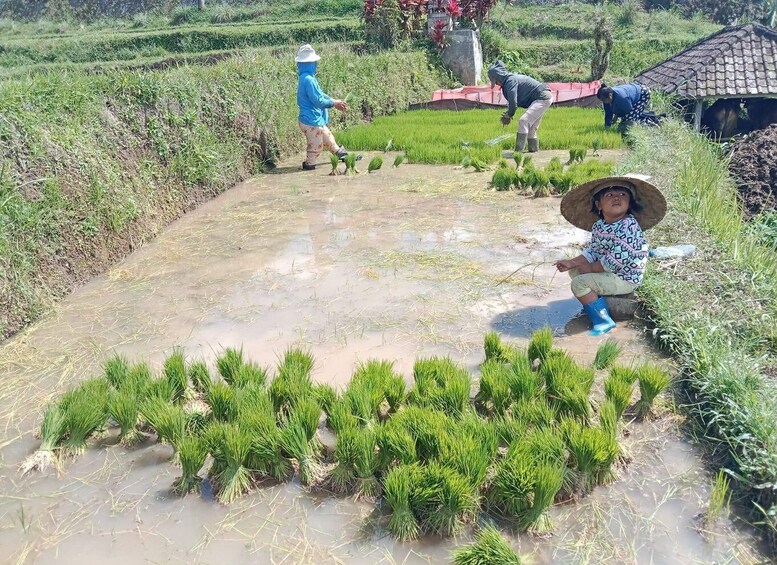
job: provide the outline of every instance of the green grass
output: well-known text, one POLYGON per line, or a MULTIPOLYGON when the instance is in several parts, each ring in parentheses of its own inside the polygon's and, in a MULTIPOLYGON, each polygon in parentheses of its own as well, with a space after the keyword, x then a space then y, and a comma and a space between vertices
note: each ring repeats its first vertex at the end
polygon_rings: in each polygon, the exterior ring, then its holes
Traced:
MULTIPOLYGON (((459 112, 420 110, 377 118, 369 125, 357 126, 342 133, 338 139, 351 150, 383 150, 388 140, 393 139, 393 149, 404 151, 409 161, 416 163, 445 164, 459 164, 467 156, 491 163, 500 159, 502 151, 513 148, 515 140, 509 139, 490 147, 483 143, 506 132, 512 133, 515 129, 506 130, 499 122, 500 110, 475 110, 459 112)), ((543 149, 565 149, 580 145, 588 147, 594 138, 601 138, 604 148, 618 148, 624 146, 618 133, 604 128, 602 111, 578 108, 555 108, 551 107, 544 117, 539 131, 539 135, 543 149)))

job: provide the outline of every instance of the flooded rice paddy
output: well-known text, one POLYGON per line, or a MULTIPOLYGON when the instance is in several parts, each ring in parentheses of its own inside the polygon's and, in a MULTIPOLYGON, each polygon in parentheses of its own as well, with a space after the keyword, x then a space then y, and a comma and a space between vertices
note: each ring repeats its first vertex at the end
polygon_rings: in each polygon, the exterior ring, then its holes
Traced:
MULTIPOLYGON (((176 344, 184 347, 188 357, 204 357, 211 365, 220 347, 242 346, 248 358, 271 367, 290 344, 310 348, 315 358, 314 379, 343 387, 359 360, 388 359, 409 379, 415 358, 447 354, 476 374, 483 357, 483 335, 494 328, 507 343, 526 343, 531 332, 549 323, 557 337, 555 343, 586 363, 592 359, 600 339, 586 335, 587 322, 568 289, 568 277, 556 273, 551 264, 585 241, 585 234, 562 221, 557 198, 536 199, 485 190, 490 176, 448 167, 405 165, 355 177, 329 177, 327 166, 306 174, 289 165, 239 186, 179 220, 155 240, 63 301, 51 315, 3 345, 0 357, 0 445, 2 460, 0 495, 0 561, 11 563, 400 563, 450 563, 450 550, 471 540, 470 531, 455 539, 429 537, 414 543, 396 543, 385 530, 385 517, 379 505, 302 490, 298 483, 266 484, 230 506, 219 505, 205 487, 203 494, 177 498, 169 488, 181 471, 170 463, 171 448, 150 441, 131 451, 117 445, 113 435, 92 442, 85 456, 66 461, 61 471, 20 477, 17 465, 38 446, 33 434, 46 403, 76 383, 99 373, 101 361, 113 351, 158 367, 176 344)), ((576 503, 553 508, 554 533, 546 537, 507 534, 512 544, 533 564, 624 564, 766 563, 751 532, 724 518, 708 526, 701 520, 713 483, 697 449, 682 436, 678 419, 667 410, 656 422, 629 425, 624 444, 632 460, 615 483, 576 503)), ((622 362, 657 357, 639 324, 621 322, 612 335, 624 348, 622 362)))

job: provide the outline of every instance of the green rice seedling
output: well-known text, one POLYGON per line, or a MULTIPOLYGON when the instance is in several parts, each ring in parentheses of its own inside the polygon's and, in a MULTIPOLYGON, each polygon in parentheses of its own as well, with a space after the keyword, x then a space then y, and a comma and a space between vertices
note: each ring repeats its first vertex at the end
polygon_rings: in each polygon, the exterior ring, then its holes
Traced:
POLYGON ((417 461, 416 448, 416 441, 409 431, 395 420, 393 419, 378 427, 376 434, 376 441, 379 453, 379 468, 384 471, 397 464, 403 464, 408 465, 417 461))
POLYGON ((469 168, 472 164, 472 158, 468 155, 467 155, 461 160, 460 165, 460 167, 464 169, 469 168))
POLYGON ((37 450, 21 464, 20 469, 22 475, 26 474, 32 471, 44 471, 49 468, 52 464, 56 465, 57 459, 55 451, 64 437, 66 432, 66 415, 59 405, 55 404, 51 404, 46 408, 40 430, 41 443, 37 450))
POLYGON ((428 466, 423 469, 422 489, 429 493, 435 493, 432 497, 426 496, 419 513, 422 524, 434 532, 444 536, 450 536, 458 533, 466 522, 471 520, 476 516, 478 508, 478 498, 476 489, 467 479, 451 468, 432 461, 428 466))
POLYGON ((349 387, 343 397, 357 421, 361 425, 373 425, 377 420, 382 400, 382 394, 376 389, 363 385, 349 387))
POLYGON ((519 440, 525 436, 528 426, 527 422, 520 416, 507 414, 503 416, 498 416, 492 420, 497 435, 501 444, 508 446, 519 440))
POLYGON ((273 406, 268 393, 264 388, 259 385, 250 385, 238 389, 234 389, 233 402, 234 408, 237 413, 232 416, 239 419, 248 414, 258 414, 266 418, 274 418, 274 413, 273 406))
POLYGON ((337 393, 331 385, 325 384, 318 384, 313 387, 313 397, 327 416, 329 416, 334 405, 338 399, 337 393))
POLYGON ((497 168, 500 169, 507 169, 509 166, 507 160, 504 158, 500 158, 498 162, 497 168))
POLYGON ((140 403, 138 398, 132 391, 116 391, 110 395, 108 403, 108 411, 112 419, 119 425, 120 431, 118 438, 123 445, 130 446, 136 445, 143 437, 138 427, 139 407, 140 403))
POLYGON ((540 428, 552 425, 556 417, 556 413, 545 397, 534 396, 536 397, 523 397, 516 401, 512 409, 513 415, 518 418, 526 425, 540 428))
POLYGON ((580 388, 587 396, 590 396, 595 380, 595 372, 593 368, 586 367, 575 364, 574 367, 574 377, 580 388))
POLYGON ((94 379, 83 383, 70 398, 65 409, 65 430, 66 438, 63 444, 64 451, 68 454, 74 456, 82 454, 86 448, 86 440, 95 432, 104 428, 108 418, 107 404, 108 390, 107 381, 94 379))
POLYGON ((157 398, 169 403, 173 401, 175 391, 173 389, 169 380, 162 378, 161 377, 150 382, 146 389, 146 393, 145 395, 147 399, 152 398, 157 398))
POLYGON ((572 378, 576 370, 576 365, 573 359, 563 351, 555 349, 548 353, 539 366, 539 374, 543 377, 548 393, 552 396, 558 396, 560 392, 558 389, 566 383, 577 384, 572 378))
POLYGON ((245 362, 238 368, 233 377, 232 385, 237 389, 249 386, 264 387, 267 380, 268 374, 267 369, 259 366, 252 362, 245 362))
POLYGON ((417 465, 400 465, 390 470, 383 481, 383 496, 392 510, 388 525, 388 529, 398 541, 409 541, 417 538, 420 532, 420 525, 411 507, 411 498, 414 488, 418 483, 421 472, 421 468, 417 465))
POLYGON ((510 380, 512 376, 511 368, 507 365, 498 361, 492 359, 483 363, 481 367, 481 372, 480 387, 478 393, 475 398, 476 401, 482 402, 491 413, 500 416, 505 414, 509 408, 512 401, 512 393, 510 389, 510 380))
POLYGON ((448 433, 448 428, 450 421, 444 413, 433 409, 416 406, 408 406, 396 414, 394 418, 399 425, 406 428, 415 441, 417 459, 425 463, 438 457, 441 451, 443 442, 448 433))
POLYGON ((349 401, 341 398, 334 403, 327 418, 327 426, 336 434, 340 434, 343 430, 358 426, 359 424, 357 419, 351 411, 349 401))
POLYGON ((277 368, 278 375, 271 383, 269 388, 270 396, 276 412, 283 417, 288 413, 293 405, 302 398, 310 398, 313 394, 313 384, 311 378, 311 374, 313 366, 313 357, 309 352, 296 348, 289 348, 285 353, 277 368))
POLYGON ((281 431, 277 428, 275 417, 269 399, 265 398, 252 410, 240 410, 237 422, 239 428, 247 433, 251 438, 251 444, 246 465, 250 470, 261 476, 270 477, 279 481, 285 481, 293 475, 293 469, 289 460, 284 457, 281 449, 280 440, 281 431))
POLYGON ((528 348, 528 357, 531 362, 539 361, 542 362, 545 358, 552 348, 553 342, 553 337, 552 330, 547 325, 541 329, 534 332, 531 336, 528 348))
MULTIPOLYGON (((223 428, 222 443, 218 453, 222 460, 219 465, 219 473, 213 477, 219 501, 226 504, 232 502, 247 493, 250 487, 251 475, 246 465, 251 447, 252 439, 248 433, 233 424, 225 424, 223 428)), ((212 453, 215 459, 218 454, 212 453)))
POLYGON ((522 166, 524 159, 524 154, 520 152, 516 151, 513 154, 513 159, 515 163, 516 167, 516 170, 519 170, 522 166))
POLYGON ((174 450, 177 451, 177 446, 185 434, 186 422, 186 416, 181 406, 173 405, 159 398, 150 398, 140 404, 140 411, 147 422, 156 432, 159 440, 173 446, 174 450))
POLYGON ((635 372, 639 383, 640 397, 635 406, 637 417, 643 419, 650 415, 655 398, 669 385, 669 375, 658 366, 650 364, 646 364, 637 368, 635 372))
POLYGON ((117 354, 106 360, 103 364, 103 369, 104 375, 110 385, 117 389, 121 388, 126 378, 129 371, 129 366, 126 358, 117 354))
POLYGON ((556 496, 561 489, 564 481, 565 468, 557 463, 545 461, 537 464, 534 473, 534 485, 531 506, 520 519, 521 527, 537 533, 545 533, 553 530, 549 510, 553 503, 556 496))
POLYGON ((436 407, 449 416, 455 418, 460 418, 468 408, 470 400, 471 382, 469 374, 463 370, 457 369, 449 373, 443 386, 438 386, 432 396, 432 405, 436 407))
POLYGON ((534 165, 532 156, 528 155, 524 155, 523 161, 522 165, 524 170, 533 170, 535 169, 535 165, 534 165))
POLYGON ((563 426, 566 444, 570 454, 571 467, 575 470, 577 487, 581 494, 588 494, 595 486, 609 482, 613 477, 613 465, 619 453, 618 445, 615 439, 602 429, 584 426, 572 419, 564 421, 563 426))
POLYGON ((575 177, 572 173, 566 172, 561 174, 556 177, 556 181, 553 185, 558 195, 563 195, 570 191, 572 187, 576 185, 575 177))
POLYGON ((633 384, 620 376, 618 372, 611 372, 604 380, 605 399, 612 403, 618 420, 621 418, 630 404, 632 396, 633 384))
POLYGON ((619 416, 615 404, 609 400, 605 400, 599 407, 599 423, 601 429, 614 439, 617 439, 618 435, 618 430, 619 416))
POLYGON ((331 173, 330 171, 329 176, 336 176, 340 175, 339 170, 340 157, 336 154, 330 154, 331 173))
POLYGON ((406 383, 404 377, 393 373, 392 375, 388 376, 384 382, 384 392, 386 400, 389 405, 390 412, 395 412, 399 410, 406 397, 406 383))
POLYGON ((730 482, 727 474, 721 469, 717 474, 711 492, 707 510, 704 515, 704 520, 706 524, 711 524, 720 516, 728 513, 731 499, 730 482))
POLYGON ((237 405, 235 397, 235 390, 227 384, 220 381, 212 383, 207 394, 207 401, 211 408, 214 420, 221 422, 231 422, 237 417, 237 405))
POLYGON ((418 359, 414 365, 414 374, 415 386, 408 396, 408 402, 421 406, 428 406, 441 410, 451 417, 460 417, 466 410, 469 404, 471 383, 469 373, 455 364, 450 358, 442 358, 434 357, 427 359, 418 359))
POLYGON ((152 381, 152 371, 146 363, 140 362, 129 367, 125 380, 119 384, 119 389, 123 391, 130 391, 139 396, 145 396, 152 381))
POLYGON ((534 184, 533 188, 534 192, 534 197, 547 197, 551 195, 550 177, 545 171, 535 171, 534 176, 534 184))
POLYGON ((329 475, 329 483, 335 492, 343 494, 349 493, 353 491, 357 476, 356 464, 358 445, 359 428, 353 427, 341 431, 337 436, 337 440, 334 453, 335 466, 331 471, 329 475))
POLYGON ((202 480, 198 473, 205 463, 207 451, 202 438, 192 435, 186 435, 179 440, 178 449, 178 454, 182 469, 182 476, 174 481, 173 488, 175 492, 182 496, 192 492, 199 492, 202 480))
POLYGON ((281 431, 280 442, 283 451, 290 457, 297 461, 300 480, 302 485, 308 486, 316 482, 320 478, 321 468, 316 449, 309 440, 304 422, 299 418, 291 418, 281 431))
POLYGON ((470 161, 472 166, 476 172, 482 172, 490 170, 488 163, 480 159, 474 158, 470 161))
POLYGON ((510 372, 508 376, 508 383, 514 400, 528 399, 534 397, 541 392, 543 381, 542 376, 537 372, 533 371, 531 363, 525 351, 522 351, 514 356, 509 366, 510 372))
POLYGON ((163 375, 170 385, 172 393, 172 399, 177 402, 182 400, 188 384, 188 377, 186 369, 185 357, 181 349, 175 348, 172 354, 165 359, 163 366, 163 375))
POLYGON ((489 446, 485 445, 476 437, 461 433, 456 433, 446 438, 440 459, 441 463, 457 471, 460 475, 468 480, 472 487, 478 489, 484 482, 491 463, 492 455, 489 451, 489 446))
POLYGON ((193 411, 188 413, 184 407, 185 419, 185 434, 200 436, 207 426, 210 421, 211 413, 209 409, 207 412, 193 411))
POLYGON ((471 410, 466 412, 462 418, 456 423, 456 429, 467 436, 475 438, 483 447, 489 458, 493 459, 496 455, 499 444, 499 437, 496 428, 492 422, 480 417, 475 411, 471 410))
POLYGON ((229 347, 224 349, 222 353, 216 358, 216 366, 219 373, 226 382, 231 385, 233 382, 240 368, 244 363, 243 352, 242 347, 239 349, 229 347))
POLYGON ((298 401, 293 407, 289 418, 289 422, 295 421, 299 423, 305 432, 306 437, 309 442, 313 441, 316 435, 321 414, 321 409, 318 403, 312 397, 298 401))
POLYGON ((602 138, 595 137, 597 138, 593 138, 591 143, 592 145, 593 153, 591 153, 595 156, 599 156, 599 151, 602 147, 603 143, 601 139, 602 138))
POLYGON ((189 379, 195 391, 204 396, 206 396, 209 389, 212 383, 212 380, 207 365, 202 361, 195 361, 190 364, 188 370, 189 379))
POLYGON ((615 360, 621 353, 621 345, 615 340, 611 339, 607 339, 599 345, 593 362, 593 367, 597 370, 602 370, 610 367, 615 360))
POLYGON ((396 156, 393 163, 393 167, 396 168, 400 166, 403 162, 405 158, 406 157, 402 154, 396 156))
POLYGON ((484 344, 485 360, 495 359, 496 361, 505 362, 507 361, 504 354, 500 335, 495 331, 489 331, 484 338, 484 344))
POLYGON ((380 464, 379 455, 376 449, 376 434, 374 430, 369 428, 357 428, 355 459, 356 482, 355 493, 357 497, 361 497, 376 498, 380 493, 380 483, 376 476, 380 464))
POLYGON ((380 156, 376 156, 372 159, 371 159, 368 165, 368 173, 378 170, 382 167, 383 163, 383 158, 380 156))
POLYGON ((611 377, 616 378, 625 382, 632 385, 637 381, 637 374, 635 370, 631 368, 623 366, 617 365, 619 366, 612 366, 609 372, 611 377))
POLYGON ((472 544, 458 548, 453 553, 453 561, 455 565, 521 565, 522 562, 517 552, 511 547, 498 530, 492 526, 486 526, 477 535, 476 541, 472 544))
POLYGON ((359 171, 356 169, 357 155, 353 153, 350 153, 345 156, 344 160, 346 167, 345 175, 356 175, 359 171))
POLYGON ((497 464, 493 478, 486 494, 490 506, 500 514, 506 517, 519 517, 531 508, 531 498, 533 494, 536 479, 535 466, 531 457, 522 452, 516 452, 509 455, 497 464))
POLYGON ((552 173, 557 172, 563 172, 563 165, 559 157, 553 157, 545 168, 545 172, 550 175, 552 173))
POLYGON ((279 376, 286 378, 296 377, 309 378, 314 366, 314 360, 310 351, 299 348, 290 347, 285 352, 277 368, 279 376))
POLYGON ((514 185, 516 178, 516 174, 514 169, 510 168, 499 168, 494 171, 490 184, 497 191, 508 191, 514 185))
POLYGON ((384 148, 384 153, 386 153, 392 150, 393 146, 393 140, 391 137, 386 144, 386 145, 384 148))

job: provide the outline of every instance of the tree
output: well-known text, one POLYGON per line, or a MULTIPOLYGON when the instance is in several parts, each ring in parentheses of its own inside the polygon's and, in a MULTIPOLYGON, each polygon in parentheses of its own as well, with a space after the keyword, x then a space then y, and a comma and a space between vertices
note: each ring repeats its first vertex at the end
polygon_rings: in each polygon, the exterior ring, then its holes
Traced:
POLYGON ((604 75, 608 67, 610 54, 613 44, 612 26, 610 20, 604 16, 600 16, 596 23, 594 30, 595 51, 591 65, 591 81, 600 80, 604 75))

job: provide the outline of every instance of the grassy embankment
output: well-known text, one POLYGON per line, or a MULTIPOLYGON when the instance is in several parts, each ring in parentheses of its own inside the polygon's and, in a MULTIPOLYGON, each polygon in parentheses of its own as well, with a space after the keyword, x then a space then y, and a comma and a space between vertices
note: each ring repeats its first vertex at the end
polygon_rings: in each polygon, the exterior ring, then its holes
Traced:
MULTIPOLYGON (((3 266, 0 337, 6 337, 35 319, 52 301, 142 243, 177 216, 261 169, 264 160, 304 149, 296 121, 294 47, 286 46, 269 50, 251 50, 211 66, 192 66, 153 72, 114 70, 96 74, 82 71, 52 72, 5 80, 0 86, 0 138, 3 142, 0 158, 0 262, 3 266)), ((444 79, 431 70, 424 53, 387 53, 360 57, 342 46, 320 46, 324 58, 319 69, 325 86, 335 97, 350 94, 353 104, 347 115, 337 117, 339 127, 358 124, 364 116, 400 111, 411 102, 423 100, 444 79)))
POLYGON ((777 390, 774 379, 777 365, 777 287, 773 284, 777 273, 777 258, 774 251, 762 246, 743 222, 735 187, 717 147, 685 127, 672 123, 661 128, 636 131, 634 148, 623 169, 652 174, 669 199, 672 209, 666 220, 650 232, 651 245, 694 243, 698 249, 696 257, 673 264, 652 263, 641 293, 647 303, 657 339, 672 351, 682 366, 680 393, 684 409, 697 418, 699 435, 712 447, 713 464, 728 469, 736 484, 739 502, 750 511, 754 522, 765 530, 774 548, 777 519, 777 390))
POLYGON ((579 2, 560 6, 512 6, 502 3, 493 11, 490 23, 483 28, 484 56, 487 62, 500 55, 515 71, 521 71, 546 81, 584 81, 589 79, 591 58, 594 52, 593 31, 597 16, 604 13, 612 20, 614 42, 605 81, 628 80, 643 70, 659 62, 692 43, 718 30, 720 26, 700 18, 686 19, 675 13, 666 11, 645 12, 635 9, 635 2, 621 6, 614 2, 601 7, 579 2))

